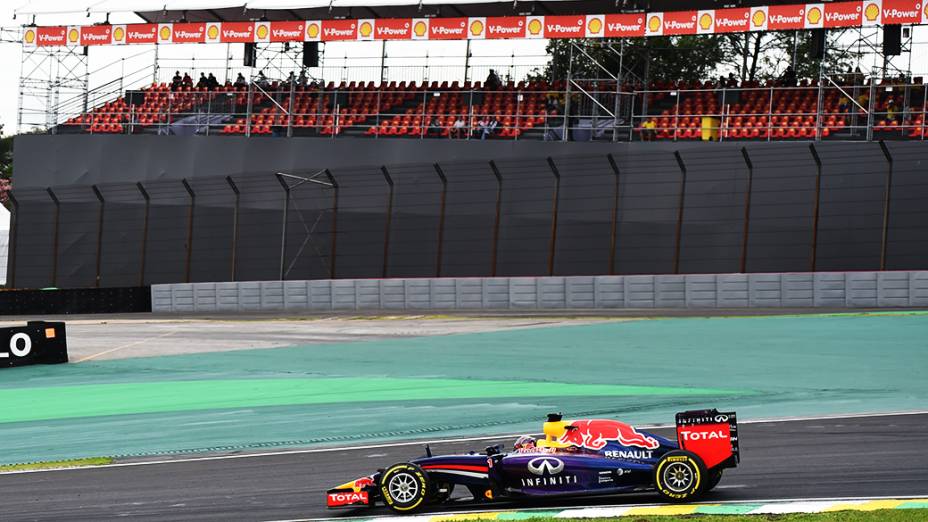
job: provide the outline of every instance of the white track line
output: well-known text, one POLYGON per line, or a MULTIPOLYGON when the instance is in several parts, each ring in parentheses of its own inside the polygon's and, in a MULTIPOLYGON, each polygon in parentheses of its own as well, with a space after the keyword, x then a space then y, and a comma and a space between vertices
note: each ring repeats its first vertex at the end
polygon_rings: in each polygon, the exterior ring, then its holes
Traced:
MULTIPOLYGON (((107 464, 94 466, 49 468, 28 470, 2 471, 0 475, 83 470, 170 464, 278 456, 321 453, 326 453, 412 446, 420 446, 426 444, 440 444, 516 438, 522 433, 462 438, 423 440, 339 447, 286 450, 273 452, 262 452, 242 454, 158 460, 107 464)), ((928 409, 918 411, 854 414, 844 414, 804 417, 775 418, 738 421, 739 425, 748 424, 775 423, 824 420, 922 415, 928 414, 928 409)), ((636 426, 636 428, 649 429, 672 427, 672 423, 636 426)))

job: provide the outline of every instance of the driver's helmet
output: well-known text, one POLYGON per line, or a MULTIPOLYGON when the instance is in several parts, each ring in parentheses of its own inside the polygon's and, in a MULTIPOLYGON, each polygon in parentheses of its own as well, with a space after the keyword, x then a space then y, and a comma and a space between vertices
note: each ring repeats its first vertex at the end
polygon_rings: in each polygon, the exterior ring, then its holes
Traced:
POLYGON ((518 451, 522 450, 522 451, 534 449, 536 446, 536 438, 529 435, 524 435, 519 437, 516 441, 514 445, 514 450, 518 451))

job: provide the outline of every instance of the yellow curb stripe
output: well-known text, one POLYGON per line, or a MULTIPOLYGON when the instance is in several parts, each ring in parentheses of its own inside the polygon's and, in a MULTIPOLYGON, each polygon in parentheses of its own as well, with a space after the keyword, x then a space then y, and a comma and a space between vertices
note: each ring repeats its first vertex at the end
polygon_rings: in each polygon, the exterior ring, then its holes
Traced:
POLYGON ((645 515, 685 515, 694 514, 699 507, 695 505, 668 505, 666 506, 642 507, 631 508, 623 515, 630 515, 634 516, 645 515))
POLYGON ((875 500, 856 503, 837 503, 821 511, 828 512, 849 510, 856 511, 871 511, 883 509, 894 509, 906 501, 901 500, 875 500))

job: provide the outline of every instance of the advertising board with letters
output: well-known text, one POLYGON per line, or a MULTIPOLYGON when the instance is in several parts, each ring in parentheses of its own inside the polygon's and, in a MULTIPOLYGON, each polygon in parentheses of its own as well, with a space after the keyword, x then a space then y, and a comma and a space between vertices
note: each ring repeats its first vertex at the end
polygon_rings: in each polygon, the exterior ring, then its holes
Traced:
POLYGON ((67 345, 65 323, 57 322, 32 321, 23 326, 0 328, 0 368, 14 367, 38 364, 59 364, 68 362, 67 345))

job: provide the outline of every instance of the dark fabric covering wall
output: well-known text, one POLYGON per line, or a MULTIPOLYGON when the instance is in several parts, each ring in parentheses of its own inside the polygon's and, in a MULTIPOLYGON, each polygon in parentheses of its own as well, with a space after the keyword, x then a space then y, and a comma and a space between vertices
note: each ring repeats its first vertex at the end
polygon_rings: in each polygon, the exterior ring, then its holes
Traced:
MULTIPOLYGON (((17 287, 102 287, 187 281, 276 280, 303 279, 336 278, 508 276, 678 273, 724 273, 740 271, 742 255, 748 272, 812 270, 817 168, 809 143, 704 144, 700 143, 613 144, 481 144, 415 140, 382 140, 400 151, 364 140, 328 140, 331 150, 348 156, 326 155, 319 140, 167 138, 163 143, 147 138, 92 141, 48 135, 48 146, 71 157, 74 169, 46 157, 20 157, 20 151, 35 153, 35 139, 17 145, 15 283, 17 287), (49 184, 59 201, 57 227, 54 202, 40 182, 51 180, 52 171, 62 182, 49 184), (145 238, 144 199, 135 183, 140 181, 152 198, 145 238), (98 231, 101 206, 90 185, 96 184, 105 201, 102 235, 98 231), (747 244, 744 240, 748 180, 752 173, 747 244), (237 236, 235 226, 235 195, 228 177, 239 190, 237 236), (397 161, 373 162, 375 152, 397 161), (118 180, 112 162, 122 162, 118 180), (262 154, 264 166, 249 154, 262 154), (351 155, 344 141, 357 148, 351 155), (100 282, 95 281, 99 256, 100 282), (183 186, 186 178, 194 197, 183 186)), ((879 143, 815 143, 821 163, 816 270, 876 270, 880 268, 885 188, 890 165, 879 143)), ((924 173, 924 143, 887 143, 893 169, 887 240, 886 269, 924 269, 928 267, 928 186, 924 173)))

